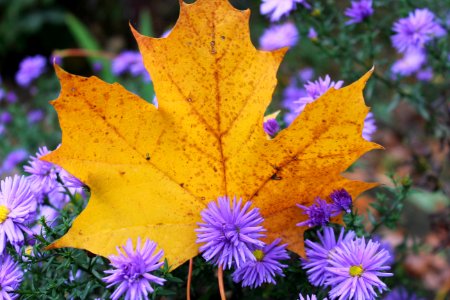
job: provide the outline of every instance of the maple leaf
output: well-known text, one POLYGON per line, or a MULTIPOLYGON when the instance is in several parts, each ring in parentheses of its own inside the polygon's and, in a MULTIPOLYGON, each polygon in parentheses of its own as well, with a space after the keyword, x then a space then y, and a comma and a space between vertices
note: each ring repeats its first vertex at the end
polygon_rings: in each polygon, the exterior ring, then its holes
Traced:
POLYGON ((351 85, 337 90, 332 89, 306 108, 290 127, 280 132, 274 139, 268 140, 262 128, 264 114, 276 84, 276 73, 286 49, 269 52, 256 50, 250 40, 248 27, 249 11, 237 11, 225 0, 199 0, 192 4, 181 3, 179 20, 167 38, 152 38, 143 36, 133 30, 146 66, 153 79, 159 107, 155 107, 117 84, 108 84, 95 77, 86 78, 70 74, 56 67, 62 89, 59 98, 52 102, 58 114, 63 134, 61 147, 43 158, 61 166, 87 184, 92 192, 87 208, 75 219, 69 232, 50 246, 82 248, 103 256, 115 253, 115 246, 124 244, 128 238, 151 238, 163 249, 170 264, 176 267, 199 253, 194 230, 207 203, 222 195, 236 196, 253 201, 253 205, 260 208, 268 234, 268 241, 281 236, 291 250, 299 254, 304 253, 303 234, 305 229, 294 225, 306 218, 295 204, 310 205, 316 196, 326 197, 333 189, 345 188, 354 196, 375 185, 343 178, 341 174, 363 153, 381 147, 362 138, 363 121, 368 112, 361 92, 371 72, 351 85))

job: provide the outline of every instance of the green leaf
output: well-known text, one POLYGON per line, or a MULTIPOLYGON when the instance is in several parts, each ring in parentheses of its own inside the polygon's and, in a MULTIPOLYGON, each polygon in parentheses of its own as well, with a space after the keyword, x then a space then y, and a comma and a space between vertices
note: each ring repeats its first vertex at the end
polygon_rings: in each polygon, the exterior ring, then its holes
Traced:
MULTIPOLYGON (((86 26, 72 14, 66 14, 65 19, 66 24, 80 47, 84 49, 89 50, 100 51, 101 48, 94 36, 91 34, 86 26)), ((87 56, 92 68, 96 62, 102 64, 101 76, 105 81, 110 82, 116 81, 110 69, 110 62, 108 59, 101 57, 91 57, 87 56)))

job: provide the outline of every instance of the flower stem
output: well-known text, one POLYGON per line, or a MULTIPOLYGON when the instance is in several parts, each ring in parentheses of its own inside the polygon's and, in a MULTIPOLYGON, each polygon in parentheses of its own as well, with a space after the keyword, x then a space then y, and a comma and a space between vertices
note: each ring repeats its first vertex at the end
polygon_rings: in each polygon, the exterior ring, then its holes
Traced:
POLYGON ((221 265, 219 265, 218 272, 218 280, 219 288, 221 299, 222 300, 226 300, 224 285, 223 280, 223 269, 221 265))
POLYGON ((186 295, 186 299, 189 300, 191 299, 190 296, 191 283, 192 279, 193 263, 193 259, 192 257, 189 261, 189 268, 187 282, 186 295))

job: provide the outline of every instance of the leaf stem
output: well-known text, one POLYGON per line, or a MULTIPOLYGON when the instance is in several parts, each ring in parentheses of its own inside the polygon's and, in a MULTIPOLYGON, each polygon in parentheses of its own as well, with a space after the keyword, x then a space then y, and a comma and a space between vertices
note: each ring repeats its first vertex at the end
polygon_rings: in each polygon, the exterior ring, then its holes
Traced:
POLYGON ((189 261, 189 268, 187 281, 186 294, 186 299, 189 300, 191 299, 190 295, 191 283, 192 279, 193 263, 193 259, 192 257, 189 261))
POLYGON ((226 300, 224 285, 223 278, 223 269, 221 265, 219 265, 218 272, 218 281, 220 294, 221 300, 226 300))

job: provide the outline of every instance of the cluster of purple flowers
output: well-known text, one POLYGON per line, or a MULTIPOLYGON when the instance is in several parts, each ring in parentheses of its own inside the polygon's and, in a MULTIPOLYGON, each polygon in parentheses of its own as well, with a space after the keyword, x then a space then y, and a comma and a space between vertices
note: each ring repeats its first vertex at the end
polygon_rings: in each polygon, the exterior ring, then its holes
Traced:
POLYGON ((266 283, 275 284, 275 276, 283 276, 283 270, 286 266, 279 261, 289 258, 286 248, 286 244, 279 245, 282 240, 278 239, 269 244, 265 244, 261 239, 265 230, 261 225, 263 221, 258 208, 250 208, 252 203, 248 201, 242 206, 242 199, 237 200, 235 196, 232 202, 229 197, 219 197, 217 202, 210 202, 207 208, 201 212, 203 223, 198 223, 197 236, 197 243, 202 243, 200 251, 205 259, 225 269, 236 268, 232 275, 235 282, 242 282, 242 285, 254 288, 266 283))
POLYGON ((41 55, 35 55, 37 56, 28 57, 23 60, 20 64, 19 69, 17 73, 15 78, 17 83, 22 87, 29 87, 32 82, 36 79, 40 77, 44 72, 46 67, 46 58, 41 55))
MULTIPOLYGON (((284 96, 283 105, 289 112, 285 114, 284 121, 289 124, 303 111, 307 104, 310 104, 319 98, 331 88, 338 89, 342 87, 344 81, 332 81, 328 74, 324 78, 320 77, 315 81, 309 81, 310 77, 308 72, 308 79, 304 79, 304 77, 300 76, 300 82, 304 84, 302 88, 298 88, 295 80, 292 80, 291 84, 285 89, 284 96)), ((377 129, 373 115, 370 111, 365 118, 362 135, 365 139, 370 141, 377 129)))
POLYGON ((383 249, 379 243, 371 240, 366 242, 365 238, 358 238, 353 231, 345 233, 342 227, 337 240, 333 228, 324 226, 322 232, 318 233, 319 242, 314 242, 309 240, 305 240, 306 258, 302 260, 302 265, 307 271, 308 278, 311 283, 316 286, 325 286, 330 288, 329 295, 330 299, 368 299, 366 300, 376 299, 377 295, 376 288, 380 294, 387 289, 386 284, 381 281, 379 277, 386 277, 394 275, 385 271, 390 269, 388 262, 390 255, 386 249, 383 249))
POLYGON ((329 196, 333 203, 327 203, 327 201, 319 197, 317 197, 312 205, 308 207, 303 205, 297 204, 298 207, 302 209, 304 214, 308 217, 305 221, 298 223, 297 226, 307 226, 311 227, 318 226, 324 226, 328 224, 332 216, 336 216, 343 212, 350 213, 352 208, 352 198, 350 194, 344 189, 340 189, 332 192, 329 196))
POLYGON ((112 73, 117 76, 122 75, 127 73, 134 77, 142 77, 145 82, 149 82, 151 80, 149 75, 145 68, 143 63, 142 56, 138 51, 132 51, 128 50, 121 53, 113 59, 112 64, 112 73))
POLYGON ((440 38, 446 35, 445 29, 440 25, 433 12, 426 8, 416 9, 410 13, 407 17, 399 19, 393 26, 394 35, 391 38, 393 46, 403 57, 393 64, 391 69, 392 73, 401 76, 410 76, 415 74, 417 79, 426 81, 431 80, 433 76, 432 69, 427 67, 427 61, 426 46, 436 38, 440 38))
MULTIPOLYGON (((16 263, 14 263, 5 250, 7 245, 12 245, 18 252, 21 247, 34 243, 33 236, 39 233, 40 225, 35 221, 40 217, 44 217, 48 223, 57 217, 58 211, 67 202, 68 196, 64 189, 68 189, 72 193, 82 193, 83 184, 77 179, 59 167, 38 159, 49 152, 44 146, 36 155, 31 157, 28 165, 23 168, 31 175, 7 177, 0 181, 0 259, 2 263, 0 267, 0 292, 3 299, 17 299, 15 292, 19 285, 22 278, 22 272, 16 263), (26 236, 31 237, 27 241, 26 236)), ((2 165, 2 172, 9 173, 15 168, 17 163, 22 162, 28 155, 24 149, 19 149, 9 154, 2 165)))

